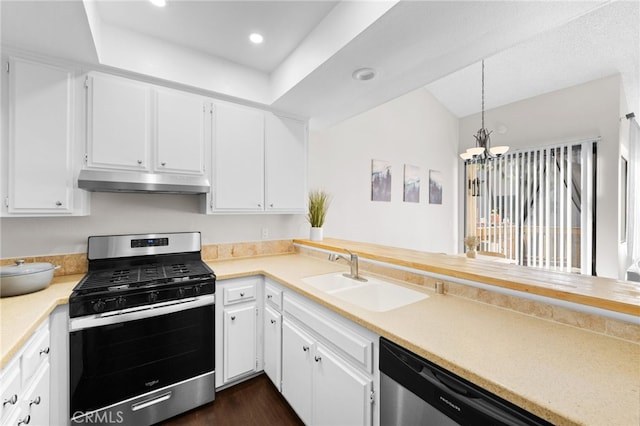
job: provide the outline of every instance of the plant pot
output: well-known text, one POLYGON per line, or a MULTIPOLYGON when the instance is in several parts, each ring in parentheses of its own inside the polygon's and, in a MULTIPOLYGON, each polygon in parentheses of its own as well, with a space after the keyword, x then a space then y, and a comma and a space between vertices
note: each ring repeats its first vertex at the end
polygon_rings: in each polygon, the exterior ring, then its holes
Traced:
POLYGON ((310 234, 310 240, 313 241, 322 241, 323 239, 323 228, 319 227, 311 227, 310 234))

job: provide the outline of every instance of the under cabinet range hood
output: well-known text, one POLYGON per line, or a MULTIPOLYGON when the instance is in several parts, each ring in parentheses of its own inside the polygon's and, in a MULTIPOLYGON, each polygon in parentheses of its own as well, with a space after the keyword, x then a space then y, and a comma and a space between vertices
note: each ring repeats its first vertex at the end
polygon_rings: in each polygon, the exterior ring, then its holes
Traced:
POLYGON ((158 193, 189 194, 197 194, 208 193, 210 189, 210 184, 208 180, 205 176, 188 175, 180 174, 164 174, 129 171, 123 171, 89 170, 80 170, 78 181, 78 187, 87 191, 104 192, 135 192, 158 193))

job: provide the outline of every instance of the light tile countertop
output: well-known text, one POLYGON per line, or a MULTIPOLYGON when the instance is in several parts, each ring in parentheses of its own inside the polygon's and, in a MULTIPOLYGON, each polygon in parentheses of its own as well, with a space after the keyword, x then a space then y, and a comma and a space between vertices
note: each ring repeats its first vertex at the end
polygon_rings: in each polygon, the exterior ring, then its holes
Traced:
MULTIPOLYGON (((371 312, 326 294, 304 283, 304 277, 346 270, 344 265, 298 254, 291 254, 209 262, 219 280, 259 274, 267 276, 342 315, 518 405, 558 425, 570 424, 635 426, 640 424, 640 345, 627 341, 529 316, 508 310, 448 295, 439 295, 422 287, 412 287, 429 295, 425 300, 387 312, 371 312)), ((45 317, 59 304, 67 303, 72 288, 82 276, 55 277, 53 284, 41 292, 0 300, 0 346, 1 366, 5 365, 45 317)))

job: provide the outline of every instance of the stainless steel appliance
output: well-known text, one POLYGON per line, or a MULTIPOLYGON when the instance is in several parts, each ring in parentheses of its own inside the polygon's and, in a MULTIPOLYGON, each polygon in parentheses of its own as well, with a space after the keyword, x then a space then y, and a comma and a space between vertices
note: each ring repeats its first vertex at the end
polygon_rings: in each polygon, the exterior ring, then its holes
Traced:
POLYGON ((525 425, 550 425, 552 424, 438 366, 386 339, 381 338, 379 363, 380 371, 380 394, 381 402, 380 411, 380 425, 425 425, 434 426, 467 425, 479 426, 488 425, 520 426, 525 425))
POLYGON ((200 232, 183 233, 102 236, 88 237, 88 272, 74 289, 69 299, 70 401, 71 424, 104 424, 149 425, 214 400, 215 396, 215 351, 214 346, 215 274, 201 259, 201 245, 200 232))

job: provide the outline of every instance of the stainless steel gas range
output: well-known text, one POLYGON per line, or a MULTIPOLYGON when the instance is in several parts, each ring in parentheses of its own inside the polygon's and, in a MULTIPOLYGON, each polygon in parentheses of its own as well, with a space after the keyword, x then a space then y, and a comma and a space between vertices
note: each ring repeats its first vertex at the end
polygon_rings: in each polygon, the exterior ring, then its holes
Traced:
POLYGON ((215 274, 201 259, 201 238, 199 232, 179 233, 88 237, 88 273, 74 289, 69 299, 70 401, 71 424, 105 424, 150 425, 211 401, 215 399, 215 350, 214 346, 215 274))

